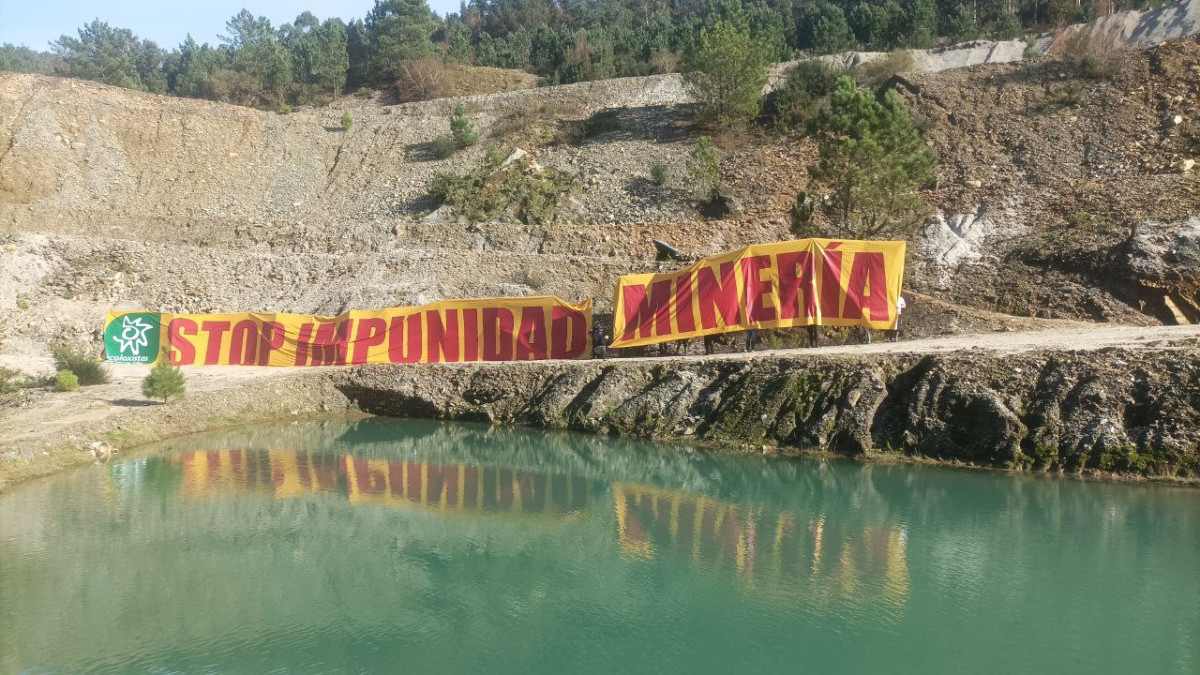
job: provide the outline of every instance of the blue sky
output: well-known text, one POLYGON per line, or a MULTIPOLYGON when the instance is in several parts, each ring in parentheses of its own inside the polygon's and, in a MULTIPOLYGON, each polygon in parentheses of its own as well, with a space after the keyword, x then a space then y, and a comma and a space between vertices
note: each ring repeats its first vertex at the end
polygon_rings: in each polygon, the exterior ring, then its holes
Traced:
MULTIPOLYGON (((226 21, 244 7, 257 16, 266 16, 275 24, 289 22, 306 9, 322 19, 336 15, 346 20, 365 17, 375 0, 203 0, 198 2, 187 0, 0 0, 0 43, 22 44, 40 50, 48 49, 48 43, 63 34, 75 35, 78 28, 96 18, 118 27, 129 28, 141 38, 153 40, 165 48, 177 47, 190 32, 197 41, 215 43, 224 30, 226 21)), ((431 7, 440 14, 459 10, 459 0, 430 0, 431 7)))

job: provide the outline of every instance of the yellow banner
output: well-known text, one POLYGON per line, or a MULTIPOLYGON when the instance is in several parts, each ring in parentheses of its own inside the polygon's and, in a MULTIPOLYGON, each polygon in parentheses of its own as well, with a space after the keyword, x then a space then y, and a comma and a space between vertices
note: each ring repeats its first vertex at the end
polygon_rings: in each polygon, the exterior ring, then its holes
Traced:
POLYGON ((415 363, 574 359, 587 355, 592 321, 592 301, 572 305, 555 297, 512 298, 443 301, 417 307, 353 311, 334 317, 274 313, 184 314, 112 311, 107 314, 104 330, 106 359, 117 363, 156 363, 163 347, 167 347, 174 365, 318 366, 375 363, 415 363))
POLYGON ((751 329, 792 327, 813 325, 864 326, 881 330, 895 327, 896 307, 903 277, 906 243, 902 241, 875 241, 806 239, 751 246, 705 258, 676 273, 623 275, 619 281, 614 302, 613 347, 629 347, 751 329))

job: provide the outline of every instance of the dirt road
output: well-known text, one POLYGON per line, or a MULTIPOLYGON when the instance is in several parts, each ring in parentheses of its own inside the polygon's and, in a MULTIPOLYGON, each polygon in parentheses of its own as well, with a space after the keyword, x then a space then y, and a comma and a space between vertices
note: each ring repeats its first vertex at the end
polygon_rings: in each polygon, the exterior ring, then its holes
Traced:
MULTIPOLYGON (((1114 326, 1095 326, 1031 332, 998 332, 983 334, 967 334, 892 343, 838 345, 803 351, 814 356, 902 353, 934 354, 970 350, 1016 353, 1038 350, 1094 350, 1106 348, 1155 348, 1169 346, 1174 343, 1200 341, 1200 326, 1140 327, 1114 326)), ((33 444, 68 430, 86 431, 88 426, 138 408, 158 404, 145 400, 141 393, 141 380, 149 370, 148 366, 119 365, 112 367, 112 384, 82 388, 75 392, 46 392, 38 395, 24 407, 7 409, 0 412, 0 447, 33 444)), ((264 378, 278 378, 297 374, 295 369, 224 366, 187 368, 187 390, 193 394, 219 391, 264 378)), ((794 352, 794 350, 678 357, 692 359, 742 359, 794 352)))

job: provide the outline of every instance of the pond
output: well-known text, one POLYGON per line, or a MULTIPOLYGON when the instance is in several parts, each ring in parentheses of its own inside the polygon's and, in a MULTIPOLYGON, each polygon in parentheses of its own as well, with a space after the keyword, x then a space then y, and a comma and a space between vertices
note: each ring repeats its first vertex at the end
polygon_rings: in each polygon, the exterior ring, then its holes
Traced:
POLYGON ((929 467, 714 454, 676 446, 478 425, 374 419, 260 426, 180 439, 143 453, 30 484, 0 497, 0 672, 285 673, 738 673, 743 672, 1200 673, 1200 489, 1113 484, 929 467))

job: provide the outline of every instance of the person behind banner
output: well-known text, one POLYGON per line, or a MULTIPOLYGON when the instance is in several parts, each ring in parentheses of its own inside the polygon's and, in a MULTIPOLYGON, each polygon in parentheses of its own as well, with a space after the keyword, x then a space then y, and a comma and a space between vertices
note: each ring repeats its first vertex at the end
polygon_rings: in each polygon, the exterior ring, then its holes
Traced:
POLYGON ((820 335, 820 330, 819 325, 812 325, 806 326, 807 335, 809 348, 815 348, 819 347, 820 335))
POLYGON ((888 339, 892 342, 897 342, 899 337, 901 316, 907 305, 905 298, 902 295, 898 297, 896 307, 896 319, 893 327, 889 332, 888 339))
POLYGON ((869 327, 863 325, 858 326, 859 342, 862 344, 871 344, 871 333, 869 327))
POLYGON ((758 329, 751 329, 746 332, 745 345, 745 352, 753 352, 758 342, 759 334, 758 329))
POLYGON ((600 320, 596 319, 593 323, 592 332, 592 354, 593 358, 597 358, 606 359, 608 344, 611 338, 606 332, 600 320))
POLYGON ((715 352, 715 347, 717 339, 716 335, 708 335, 703 338, 704 351, 705 355, 713 355, 715 352))

